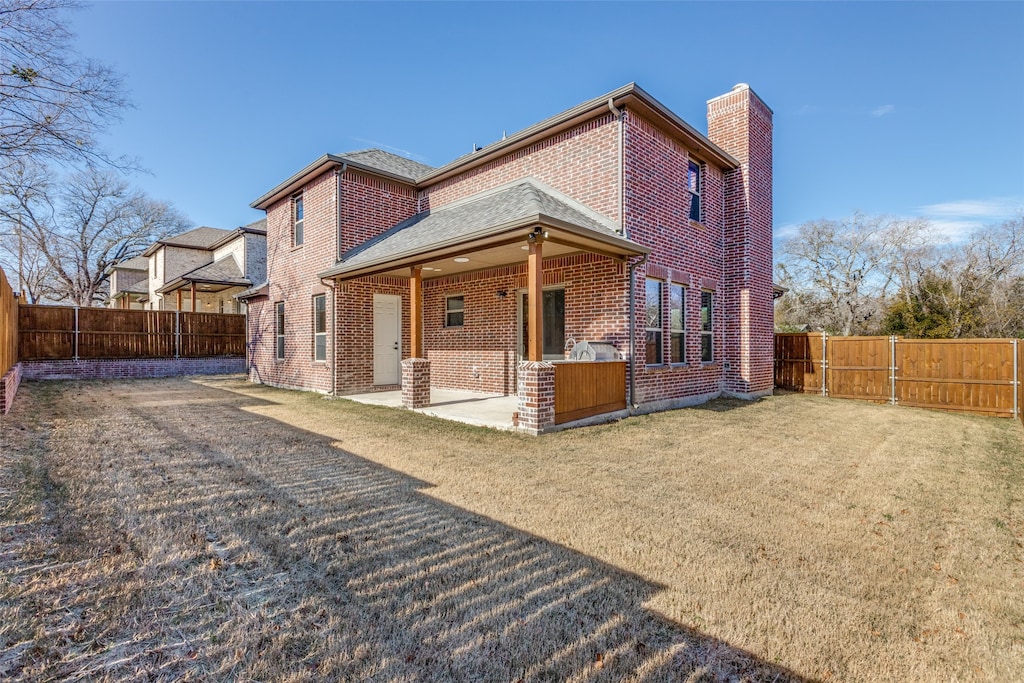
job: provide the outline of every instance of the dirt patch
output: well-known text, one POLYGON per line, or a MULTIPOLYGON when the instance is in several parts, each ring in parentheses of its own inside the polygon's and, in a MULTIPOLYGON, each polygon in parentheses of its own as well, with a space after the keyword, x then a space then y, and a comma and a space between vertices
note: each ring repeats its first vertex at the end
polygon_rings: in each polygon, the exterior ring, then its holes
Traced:
POLYGON ((1022 579, 1024 432, 1013 422, 788 395, 753 403, 729 401, 534 439, 454 424, 410 413, 220 379, 26 384, 0 430, 0 513, 4 527, 0 572, 0 677, 15 680, 95 679, 631 681, 694 680, 1011 680, 1024 670, 1022 579))

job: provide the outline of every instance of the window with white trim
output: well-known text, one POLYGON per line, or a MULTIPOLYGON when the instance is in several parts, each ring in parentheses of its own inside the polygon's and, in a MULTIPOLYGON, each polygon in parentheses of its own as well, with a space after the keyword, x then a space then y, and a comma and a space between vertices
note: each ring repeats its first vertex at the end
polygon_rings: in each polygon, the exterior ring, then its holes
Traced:
POLYGON ((276 332, 276 358, 282 361, 285 357, 285 336, 284 331, 285 327, 285 306, 284 302, 278 302, 275 304, 276 332))
POLYGON ((706 291, 701 291, 701 311, 700 315, 701 325, 701 361, 707 363, 713 362, 714 358, 713 349, 713 296, 712 292, 706 291))
POLYGON ((445 327, 462 327, 464 324, 464 312, 465 304, 463 295, 446 296, 445 327))
POLYGON ((663 323, 662 292, 663 284, 660 280, 646 279, 646 304, 645 308, 646 316, 646 365, 652 365, 663 364, 663 323))
POLYGON ((327 329, 326 322, 326 294, 320 294, 313 297, 313 356, 315 361, 326 361, 326 333, 327 329))
POLYGON ((670 287, 669 308, 670 348, 670 362, 676 364, 686 363, 685 306, 686 288, 681 285, 672 283, 670 287))
POLYGON ((687 184, 689 193, 691 198, 689 218, 693 221, 699 222, 703 221, 701 196, 703 181, 702 165, 697 162, 691 160, 688 165, 688 175, 687 184))
POLYGON ((304 205, 303 194, 294 196, 292 201, 293 215, 293 242, 294 246, 301 246, 304 242, 304 205))

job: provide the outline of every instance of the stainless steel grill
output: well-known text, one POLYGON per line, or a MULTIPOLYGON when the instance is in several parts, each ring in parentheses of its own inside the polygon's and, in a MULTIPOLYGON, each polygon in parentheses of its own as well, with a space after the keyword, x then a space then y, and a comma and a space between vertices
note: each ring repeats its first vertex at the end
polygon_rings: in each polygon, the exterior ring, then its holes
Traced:
POLYGON ((620 360, 620 355, 615 346, 609 342, 591 341, 580 341, 573 346, 568 356, 568 360, 577 361, 587 361, 620 360))

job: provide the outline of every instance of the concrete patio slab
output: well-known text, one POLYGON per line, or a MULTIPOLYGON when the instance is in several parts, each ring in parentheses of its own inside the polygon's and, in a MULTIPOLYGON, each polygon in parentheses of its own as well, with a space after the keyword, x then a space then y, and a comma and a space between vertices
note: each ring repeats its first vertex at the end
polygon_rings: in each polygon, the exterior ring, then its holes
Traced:
MULTIPOLYGON (((431 388, 431 405, 415 411, 444 419, 505 430, 514 430, 512 416, 518 407, 518 397, 513 395, 504 395, 466 391, 460 391, 431 388)), ((401 390, 354 394, 339 397, 363 403, 391 407, 402 407, 401 390)))

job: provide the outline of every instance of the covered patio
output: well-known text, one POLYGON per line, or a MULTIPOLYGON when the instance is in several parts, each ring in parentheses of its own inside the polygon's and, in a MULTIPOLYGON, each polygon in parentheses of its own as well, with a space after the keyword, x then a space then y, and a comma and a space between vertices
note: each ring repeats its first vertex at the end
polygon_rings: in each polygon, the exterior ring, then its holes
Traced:
MULTIPOLYGON (((401 386, 401 406, 416 410, 472 410, 501 395, 501 411, 514 406, 508 419, 495 417, 494 422, 531 433, 547 431, 560 424, 626 408, 626 368, 631 332, 629 307, 632 264, 650 250, 623 237, 614 222, 530 177, 417 215, 345 254, 339 263, 319 276, 334 281, 336 290, 349 282, 371 291, 375 283, 389 282, 390 294, 373 293, 374 387, 401 386), (577 341, 601 341, 617 348, 622 357, 608 362, 565 362, 566 353, 577 341), (438 391, 481 391, 483 399, 441 397, 438 391), (383 313, 386 296, 401 302, 402 311, 383 313), (396 318, 393 336, 387 337, 389 314, 396 318), (407 322, 407 340, 399 338, 407 322), (384 371, 397 364, 393 377, 384 371)), ((386 399, 377 394, 368 401, 398 403, 397 390, 386 399)))
MULTIPOLYGON (((430 400, 429 405, 414 410, 421 413, 458 422, 504 430, 511 430, 515 428, 514 416, 518 407, 518 398, 514 395, 504 395, 433 388, 430 392, 430 400)), ((346 395, 342 398, 366 404, 398 408, 404 407, 401 390, 346 395)))

